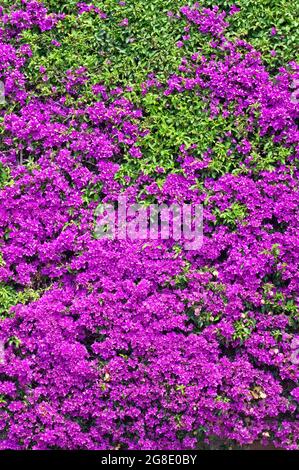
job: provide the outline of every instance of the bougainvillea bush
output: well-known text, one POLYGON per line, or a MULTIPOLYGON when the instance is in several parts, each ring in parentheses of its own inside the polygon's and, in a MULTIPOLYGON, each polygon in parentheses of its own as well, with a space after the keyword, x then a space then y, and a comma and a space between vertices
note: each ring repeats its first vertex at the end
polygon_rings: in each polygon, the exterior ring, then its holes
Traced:
POLYGON ((285 1, 190 3, 176 0, 82 2, 21 0, 0 2, 0 80, 4 84, 5 100, 0 106, 0 339, 3 350, 0 363, 0 449, 152 449, 247 448, 256 443, 292 450, 299 448, 299 333, 299 172, 298 168, 299 146, 299 71, 295 46, 298 33, 295 6, 285 1), (204 205, 203 246, 190 251, 175 240, 122 240, 94 237, 98 203, 116 201, 121 193, 133 203, 190 203, 204 205))

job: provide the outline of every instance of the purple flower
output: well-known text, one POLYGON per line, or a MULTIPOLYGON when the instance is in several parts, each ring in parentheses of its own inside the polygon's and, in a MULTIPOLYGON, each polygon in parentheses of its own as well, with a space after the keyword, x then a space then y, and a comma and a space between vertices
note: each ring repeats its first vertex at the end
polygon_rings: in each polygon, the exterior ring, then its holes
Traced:
POLYGON ((128 26, 129 22, 128 18, 124 18, 119 24, 119 26, 123 26, 124 27, 128 26))

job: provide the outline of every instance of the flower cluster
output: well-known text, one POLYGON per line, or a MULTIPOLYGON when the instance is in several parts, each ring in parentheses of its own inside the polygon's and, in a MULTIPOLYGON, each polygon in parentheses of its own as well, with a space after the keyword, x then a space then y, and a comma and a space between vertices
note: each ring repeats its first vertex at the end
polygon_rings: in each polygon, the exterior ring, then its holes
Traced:
MULTIPOLYGON (((245 119, 243 136, 228 132, 219 137, 227 143, 227 160, 237 158, 242 170, 212 178, 207 173, 217 148, 209 148, 199 157, 194 155, 197 145, 186 146, 183 141, 178 149, 176 173, 167 173, 158 166, 159 182, 144 173, 122 185, 117 175, 124 159, 142 159, 142 141, 147 134, 143 126, 143 114, 119 87, 109 90, 100 83, 91 83, 86 68, 65 71, 64 93, 47 98, 36 95, 25 78, 26 62, 32 53, 22 39, 22 31, 37 26, 41 33, 55 26, 64 16, 51 14, 37 1, 22 0, 20 8, 0 13, 0 79, 5 81, 9 109, 1 111, 3 135, 0 151, 0 163, 10 173, 0 190, 0 282, 19 290, 30 288, 39 292, 39 299, 12 307, 0 324, 0 341, 5 344, 5 359, 0 365, 0 449, 195 449, 220 440, 228 445, 273 444, 279 448, 298 449, 299 435, 299 367, 293 360, 293 341, 298 339, 299 277, 299 173, 295 163, 298 156, 298 104, 293 102, 291 84, 298 75, 298 64, 280 70, 274 81, 263 65, 261 54, 244 41, 228 41, 226 15, 216 8, 182 7, 181 14, 188 19, 190 36, 194 26, 211 41, 215 54, 207 58, 198 51, 183 60, 177 74, 162 83, 153 74, 140 90, 144 97, 153 86, 164 96, 191 93, 204 98, 211 120, 219 115, 245 119), (204 205, 204 239, 202 248, 188 252, 174 240, 141 241, 97 239, 93 236, 97 203, 116 200, 120 192, 134 202, 151 200, 166 204, 191 202, 204 205), (282 147, 288 157, 271 170, 259 171, 257 159, 257 143, 251 136, 258 131, 260 138, 271 135, 274 150, 282 147)), ((79 15, 93 11, 100 13, 97 7, 79 3, 79 15)), ((41 78, 48 72, 42 68, 41 78)))

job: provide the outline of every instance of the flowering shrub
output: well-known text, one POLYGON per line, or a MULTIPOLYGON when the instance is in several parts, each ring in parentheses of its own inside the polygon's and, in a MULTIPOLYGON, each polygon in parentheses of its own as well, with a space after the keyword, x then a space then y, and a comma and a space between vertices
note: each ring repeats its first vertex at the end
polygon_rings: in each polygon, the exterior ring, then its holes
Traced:
MULTIPOLYGON (((293 99, 292 83, 299 78, 295 61, 280 68, 274 76, 264 64, 262 54, 244 40, 229 37, 229 17, 239 14, 238 7, 230 7, 228 14, 217 7, 175 5, 177 11, 165 13, 165 22, 181 30, 181 36, 173 38, 178 70, 161 70, 132 82, 120 79, 108 84, 91 56, 90 64, 68 61, 64 71, 61 64, 70 39, 61 32, 76 20, 81 28, 90 22, 112 21, 102 2, 80 3, 75 12, 54 3, 58 12, 52 14, 38 1, 22 0, 0 10, 0 50, 4 58, 0 66, 0 80, 5 83, 6 103, 1 107, 0 186, 0 341, 5 343, 4 361, 0 362, 0 449, 196 449, 220 440, 225 446, 273 443, 277 448, 298 449, 298 363, 294 359, 294 342, 298 342, 299 264, 298 104, 293 99), (141 241, 96 239, 94 233, 98 203, 115 201, 120 193, 132 202, 195 203, 204 205, 203 247, 188 252, 174 240, 141 241), (36 44, 37 37, 55 51, 48 61, 59 64, 57 82, 36 44)), ((123 1, 124 15, 115 19, 121 41, 133 22, 123 1)), ((114 58, 116 46, 111 43, 111 53, 114 58)))

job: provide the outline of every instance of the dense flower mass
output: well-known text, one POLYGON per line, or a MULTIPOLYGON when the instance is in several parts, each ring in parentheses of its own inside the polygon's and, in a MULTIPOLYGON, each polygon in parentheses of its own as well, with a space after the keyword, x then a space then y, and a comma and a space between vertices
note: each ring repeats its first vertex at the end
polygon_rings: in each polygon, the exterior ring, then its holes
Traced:
MULTIPOLYGON (((141 84, 125 87, 117 83, 104 86, 99 69, 96 83, 85 66, 65 70, 59 89, 54 84, 48 96, 26 78, 34 52, 26 41, 28 30, 42 36, 62 29, 68 15, 50 12, 40 1, 23 0, 0 10, 0 79, 5 85, 5 104, 1 106, 0 189, 0 284, 2 289, 12 289, 23 299, 12 303, 0 317, 0 341, 5 345, 5 358, 0 364, 0 449, 194 449, 222 441, 226 446, 247 446, 257 442, 287 449, 299 449, 299 360, 295 349, 299 341, 299 180, 298 162, 299 153, 299 106, 292 87, 299 78, 299 65, 294 62, 280 68, 274 78, 264 64, 262 54, 244 40, 229 38, 229 17, 239 13, 235 5, 227 13, 216 7, 184 6, 176 13, 168 12, 169 21, 182 21, 181 50, 199 33, 212 49, 210 55, 198 49, 184 56, 176 72, 165 79, 154 72, 141 84), (94 232, 98 203, 115 201, 121 193, 133 203, 192 203, 204 206, 203 245, 190 251, 175 240, 122 240, 96 239, 94 232), (145 125, 149 111, 134 103, 138 92, 151 105, 153 95, 158 103, 189 97, 202 103, 202 114, 212 122, 221 122, 215 142, 199 154, 197 143, 178 142, 173 172, 155 160, 155 175, 138 170, 150 132, 145 125), (222 166, 214 167, 218 156, 222 166), (226 123, 239 123, 234 129, 226 123)), ((104 23, 110 15, 97 5, 78 3, 75 18, 95 17, 104 23)), ((39 70, 40 82, 49 82, 48 71, 42 65, 39 70)), ((125 16, 116 23, 126 29, 131 23, 125 16)), ((60 49, 60 41, 51 36, 51 47, 60 49)))

